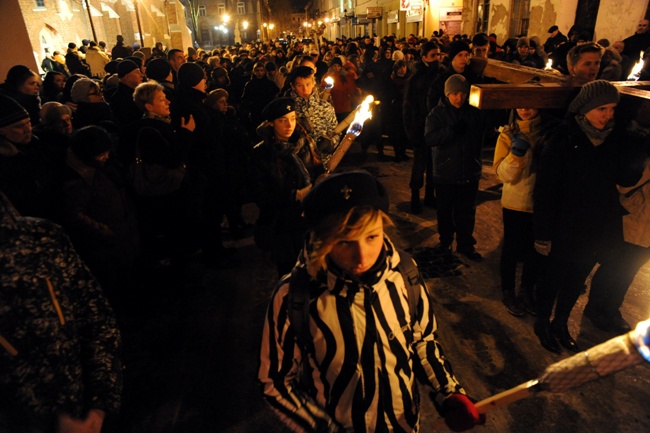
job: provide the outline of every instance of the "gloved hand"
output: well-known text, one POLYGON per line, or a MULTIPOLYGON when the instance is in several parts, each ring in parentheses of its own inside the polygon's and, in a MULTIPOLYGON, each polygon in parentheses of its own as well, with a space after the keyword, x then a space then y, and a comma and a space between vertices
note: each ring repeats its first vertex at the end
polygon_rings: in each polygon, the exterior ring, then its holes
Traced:
POLYGON ((462 119, 452 125, 452 129, 456 135, 464 135, 467 131, 468 126, 466 121, 462 119))
POLYGON ((530 147, 531 146, 524 135, 518 132, 512 139, 511 153, 516 156, 523 157, 530 147))
POLYGON ((485 423, 485 414, 479 414, 474 404, 466 395, 458 393, 453 393, 446 398, 442 405, 442 412, 446 424, 452 431, 459 432, 473 428, 476 425, 481 425, 485 423))

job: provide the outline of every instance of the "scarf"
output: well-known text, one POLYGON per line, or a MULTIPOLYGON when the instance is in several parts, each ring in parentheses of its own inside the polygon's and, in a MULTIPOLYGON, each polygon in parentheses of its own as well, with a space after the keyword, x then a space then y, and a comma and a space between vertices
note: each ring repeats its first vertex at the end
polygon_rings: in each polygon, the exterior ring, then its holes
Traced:
POLYGON ((592 126, 583 115, 578 114, 575 117, 577 124, 594 146, 598 146, 604 142, 608 136, 613 130, 615 125, 615 121, 613 117, 607 124, 604 129, 600 130, 592 126))
POLYGON ((171 117, 169 116, 160 116, 156 114, 150 112, 146 112, 143 116, 144 119, 153 119, 161 121, 166 123, 169 124, 171 123, 171 117))

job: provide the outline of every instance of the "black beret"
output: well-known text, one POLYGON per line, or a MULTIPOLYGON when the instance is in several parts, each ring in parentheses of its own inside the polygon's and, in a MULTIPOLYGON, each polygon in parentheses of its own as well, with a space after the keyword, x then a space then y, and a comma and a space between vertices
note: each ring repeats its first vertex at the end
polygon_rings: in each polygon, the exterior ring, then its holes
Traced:
POLYGON ((124 60, 120 61, 117 67, 117 73, 119 78, 121 78, 125 76, 134 70, 139 69, 138 65, 134 62, 130 60, 124 60))
POLYGON ((450 60, 453 60, 456 55, 463 51, 471 52, 470 46, 467 43, 460 40, 458 40, 453 42, 448 45, 448 51, 447 53, 450 60))
POLYGON ((158 81, 162 81, 166 79, 169 75, 171 71, 171 66, 169 62, 165 59, 157 58, 150 61, 147 66, 146 73, 147 78, 152 79, 158 81))
POLYGON ((551 26, 548 30, 548 33, 552 33, 557 30, 559 29, 557 25, 555 25, 551 26))
POLYGON ((272 101, 262 110, 262 115, 266 121, 272 121, 281 117, 295 110, 295 101, 291 98, 279 98, 272 101))
POLYGON ((344 213, 356 206, 369 206, 383 211, 388 215, 389 203, 388 191, 376 178, 366 171, 360 170, 331 175, 314 187, 303 200, 303 208, 305 219, 310 227, 315 227, 327 217, 336 213, 344 213))
POLYGON ((104 70, 109 74, 112 74, 117 73, 117 67, 119 64, 119 62, 115 60, 111 60, 104 66, 104 70))

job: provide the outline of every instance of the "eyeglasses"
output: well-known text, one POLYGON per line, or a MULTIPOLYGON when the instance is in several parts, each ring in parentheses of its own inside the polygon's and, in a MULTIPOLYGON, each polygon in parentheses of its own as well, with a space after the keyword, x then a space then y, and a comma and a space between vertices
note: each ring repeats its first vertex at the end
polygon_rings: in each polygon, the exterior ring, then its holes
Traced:
POLYGON ((91 90, 88 94, 88 96, 101 96, 102 94, 102 93, 101 89, 94 89, 96 90, 91 90))

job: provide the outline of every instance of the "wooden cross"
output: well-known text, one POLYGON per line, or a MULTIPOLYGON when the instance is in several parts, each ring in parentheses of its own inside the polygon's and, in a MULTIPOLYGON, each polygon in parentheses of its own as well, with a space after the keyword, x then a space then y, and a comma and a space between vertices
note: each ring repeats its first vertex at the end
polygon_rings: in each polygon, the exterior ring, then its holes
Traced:
MULTIPOLYGON (((469 98, 469 103, 480 109, 535 108, 548 109, 565 109, 577 94, 584 83, 563 75, 551 71, 532 68, 491 59, 485 60, 472 58, 473 69, 480 71, 487 77, 495 78, 505 84, 480 84, 471 86, 469 98), (535 77, 539 77, 539 82, 532 84, 523 84, 535 77)), ((639 82, 633 81, 612 82, 618 89, 621 96, 621 101, 618 107, 624 114, 637 121, 641 127, 650 127, 650 81, 639 82)))

